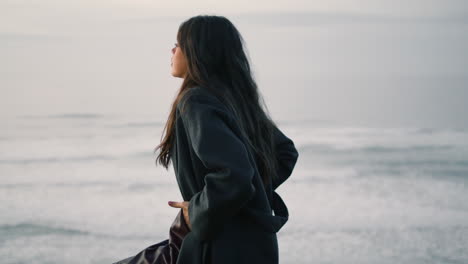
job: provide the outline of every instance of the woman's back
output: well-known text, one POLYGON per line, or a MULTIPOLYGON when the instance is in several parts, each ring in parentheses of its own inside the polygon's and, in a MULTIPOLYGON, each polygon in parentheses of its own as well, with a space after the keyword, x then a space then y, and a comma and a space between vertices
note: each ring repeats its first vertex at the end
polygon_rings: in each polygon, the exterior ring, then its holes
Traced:
MULTIPOLYGON (((173 162, 182 196, 190 202, 189 213, 193 228, 182 244, 178 263, 206 263, 207 259, 196 260, 192 259, 194 248, 200 252, 210 252, 213 263, 278 263, 278 245, 276 234, 288 219, 288 210, 281 198, 274 190, 280 182, 264 185, 251 151, 243 141, 238 127, 225 106, 205 89, 198 87, 193 87, 179 108, 184 108, 181 118, 177 118, 175 158, 173 162), (276 215, 271 215, 273 209, 276 215)), ((278 129, 275 134, 278 149, 281 172, 279 176, 282 183, 290 175, 298 157, 298 153, 292 141, 278 129)))

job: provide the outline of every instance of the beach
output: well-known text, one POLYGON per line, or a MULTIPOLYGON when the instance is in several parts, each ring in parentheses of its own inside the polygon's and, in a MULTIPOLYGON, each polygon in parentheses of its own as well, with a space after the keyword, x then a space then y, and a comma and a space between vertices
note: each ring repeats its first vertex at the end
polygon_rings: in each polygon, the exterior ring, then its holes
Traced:
MULTIPOLYGON (((277 122, 285 134, 294 140, 300 156, 292 176, 277 190, 289 208, 290 219, 278 234, 281 263, 468 263, 468 155, 468 130, 462 129, 351 126, 320 120, 291 121, 277 122)), ((155 166, 153 150, 159 141, 164 123, 149 116, 91 114, 68 114, 13 116, 1 124, 0 151, 0 256, 3 263, 111 263, 137 253, 145 247, 168 238, 169 228, 178 211, 166 204, 168 200, 182 201, 172 167, 168 170, 155 166)))

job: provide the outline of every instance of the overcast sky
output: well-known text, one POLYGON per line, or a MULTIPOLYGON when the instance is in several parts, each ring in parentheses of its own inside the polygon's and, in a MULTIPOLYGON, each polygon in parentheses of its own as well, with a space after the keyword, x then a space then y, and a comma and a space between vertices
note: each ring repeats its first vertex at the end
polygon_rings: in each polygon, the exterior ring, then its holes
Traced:
POLYGON ((170 76, 170 52, 180 23, 191 16, 202 14, 224 15, 236 25, 244 37, 259 87, 273 116, 281 120, 333 120, 353 125, 468 127, 466 100, 468 96, 468 6, 466 1, 403 0, 391 1, 372 0, 320 1, 144 1, 93 1, 89 0, 57 1, 0 0, 0 85, 2 93, 0 104, 1 116, 5 118, 26 115, 48 115, 68 113, 88 113, 138 115, 147 115, 157 120, 165 120, 172 99, 182 80, 170 76))

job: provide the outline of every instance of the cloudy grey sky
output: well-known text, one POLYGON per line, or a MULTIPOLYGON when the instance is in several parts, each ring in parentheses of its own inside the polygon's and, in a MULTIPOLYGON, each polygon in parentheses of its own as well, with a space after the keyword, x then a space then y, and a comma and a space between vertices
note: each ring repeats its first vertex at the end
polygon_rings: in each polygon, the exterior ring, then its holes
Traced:
POLYGON ((287 1, 145 1, 141 0, 101 1, 82 0, 52 1, 0 0, 0 85, 2 93, 0 101, 1 116, 6 118, 24 115, 50 115, 68 113, 84 113, 146 115, 157 120, 165 120, 170 104, 181 81, 170 75, 170 53, 179 24, 185 19, 198 14, 224 15, 233 21, 245 38, 256 80, 274 118, 281 120, 333 120, 352 125, 468 127, 466 99, 468 95, 468 4, 464 1, 407 0, 287 1))

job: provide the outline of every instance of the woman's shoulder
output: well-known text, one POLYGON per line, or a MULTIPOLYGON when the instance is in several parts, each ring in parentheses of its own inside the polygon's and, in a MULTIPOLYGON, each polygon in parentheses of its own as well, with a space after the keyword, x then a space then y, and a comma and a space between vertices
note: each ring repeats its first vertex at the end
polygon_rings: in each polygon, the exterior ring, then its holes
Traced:
POLYGON ((183 95, 178 105, 177 106, 180 111, 186 111, 186 108, 189 108, 189 111, 194 111, 203 109, 207 110, 223 112, 223 113, 228 114, 229 112, 225 105, 219 98, 206 88, 201 86, 195 86, 188 89, 183 95))
POLYGON ((188 88, 186 92, 184 94, 182 98, 183 101, 187 101, 194 102, 194 101, 199 102, 203 102, 207 103, 209 102, 220 103, 220 100, 210 91, 206 88, 201 86, 193 86, 195 87, 188 88))

